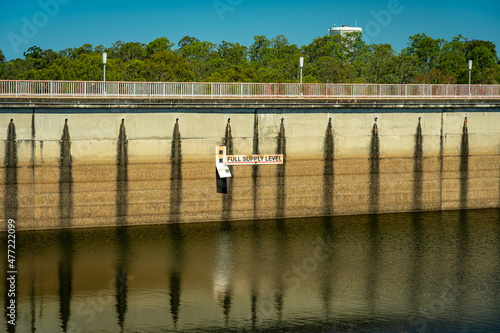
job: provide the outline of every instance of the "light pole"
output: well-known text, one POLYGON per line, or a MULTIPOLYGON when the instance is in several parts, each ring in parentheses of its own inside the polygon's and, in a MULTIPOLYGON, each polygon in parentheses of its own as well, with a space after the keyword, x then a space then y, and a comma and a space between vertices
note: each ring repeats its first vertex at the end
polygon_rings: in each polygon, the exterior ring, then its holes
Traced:
POLYGON ((299 58, 300 74, 300 84, 302 84, 302 73, 304 62, 304 58, 302 57, 299 58))
POLYGON ((472 60, 468 60, 469 77, 469 97, 471 94, 471 75, 472 65, 473 61, 472 60))
POLYGON ((103 55, 102 56, 104 68, 104 76, 103 80, 105 83, 106 79, 106 67, 107 57, 107 53, 105 52, 101 54, 103 55))

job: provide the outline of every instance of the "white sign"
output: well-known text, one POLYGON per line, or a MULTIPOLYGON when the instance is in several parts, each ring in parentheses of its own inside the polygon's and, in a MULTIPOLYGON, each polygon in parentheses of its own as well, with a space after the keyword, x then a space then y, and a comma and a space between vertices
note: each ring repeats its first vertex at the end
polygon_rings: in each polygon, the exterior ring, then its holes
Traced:
POLYGON ((232 177, 232 176, 228 167, 227 164, 221 163, 217 163, 216 166, 218 173, 220 178, 228 178, 232 177))
POLYGON ((227 165, 244 165, 267 164, 283 164, 283 154, 275 154, 271 155, 227 155, 227 165))
POLYGON ((216 167, 220 178, 228 178, 232 177, 232 176, 229 169, 227 165, 226 148, 225 146, 217 146, 216 149, 216 167))
POLYGON ((277 154, 255 155, 226 155, 226 146, 216 146, 216 164, 235 165, 257 165, 264 164, 262 165, 277 164, 283 164, 284 160, 283 154, 277 154))

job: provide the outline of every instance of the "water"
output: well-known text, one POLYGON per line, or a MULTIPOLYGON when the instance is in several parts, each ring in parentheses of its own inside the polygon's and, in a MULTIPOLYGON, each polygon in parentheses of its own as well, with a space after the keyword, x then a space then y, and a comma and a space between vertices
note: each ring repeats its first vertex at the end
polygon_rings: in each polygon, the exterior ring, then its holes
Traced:
MULTIPOLYGON (((19 332, 224 332, 229 331, 298 332, 500 332, 500 213, 496 210, 380 215, 267 221, 111 228, 17 233, 18 293, 17 326, 7 327, 5 314, 0 320, 1 329, 19 332)), ((2 246, 2 258, 6 257, 6 246, 2 246)), ((6 304, 4 291, 2 305, 6 304)))

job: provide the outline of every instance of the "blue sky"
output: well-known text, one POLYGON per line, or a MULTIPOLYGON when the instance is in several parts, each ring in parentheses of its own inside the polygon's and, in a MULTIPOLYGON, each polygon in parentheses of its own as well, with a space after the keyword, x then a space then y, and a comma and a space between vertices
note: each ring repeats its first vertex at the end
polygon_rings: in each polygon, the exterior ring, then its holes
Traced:
POLYGON ((280 0, 276 1, 262 0, 133 0, 110 1, 99 0, 0 0, 0 47, 7 59, 23 57, 23 52, 33 45, 57 51, 86 44, 110 46, 117 41, 148 43, 158 37, 166 37, 176 44, 183 37, 187 35, 218 44, 223 40, 250 46, 253 42, 253 36, 266 35, 269 39, 283 33, 290 42, 299 46, 310 43, 314 38, 325 35, 333 24, 340 25, 344 23, 353 26, 357 19, 357 26, 364 28, 364 39, 369 43, 390 43, 397 52, 406 47, 408 37, 421 32, 435 38, 449 39, 460 34, 469 39, 490 40, 500 48, 500 0, 481 1, 445 0, 370 0, 354 1, 324 0, 316 1, 280 0))

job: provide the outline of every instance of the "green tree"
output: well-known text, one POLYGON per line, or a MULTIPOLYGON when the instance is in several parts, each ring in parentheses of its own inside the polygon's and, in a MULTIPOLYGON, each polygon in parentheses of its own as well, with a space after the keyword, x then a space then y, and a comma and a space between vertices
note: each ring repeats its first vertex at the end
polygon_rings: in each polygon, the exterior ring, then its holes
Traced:
POLYGON ((272 43, 267 37, 262 35, 263 36, 255 36, 254 39, 254 43, 250 46, 249 51, 249 55, 250 59, 252 62, 256 62, 263 61, 265 57, 271 50, 272 43))
POLYGON ((217 81, 240 82, 299 82, 299 56, 305 57, 303 82, 406 83, 468 83, 467 60, 473 60, 472 84, 498 84, 500 80, 500 64, 494 44, 488 41, 468 40, 460 35, 449 41, 434 39, 424 34, 410 35, 407 47, 397 54, 389 44, 366 45, 358 32, 344 35, 318 37, 300 48, 291 43, 282 34, 270 39, 265 36, 255 36, 251 47, 225 41, 216 46, 209 41, 201 41, 194 37, 186 36, 179 41, 177 50, 172 51, 173 44, 164 36, 147 43, 116 41, 110 48, 102 45, 94 47, 89 44, 56 52, 32 46, 24 54, 24 58, 7 61, 0 49, 0 79, 71 80, 101 80, 103 75, 102 52, 108 52, 107 80, 147 81, 217 81))
POLYGON ((318 82, 327 83, 343 83, 352 82, 353 78, 354 71, 354 67, 345 60, 338 60, 332 57, 322 56, 324 57, 319 58, 313 66, 310 71, 312 76, 316 78, 318 82))
POLYGON ((466 46, 467 40, 460 35, 458 37, 454 37, 451 42, 444 42, 441 52, 441 56, 439 65, 436 68, 442 71, 446 75, 454 75, 455 82, 464 84, 468 82, 467 57, 466 53, 467 51, 466 46))
POLYGON ((22 73, 26 72, 35 68, 34 63, 34 59, 30 58, 24 60, 19 58, 18 59, 12 60, 3 64, 2 79, 11 80, 22 79, 22 73))
POLYGON ((194 37, 189 36, 185 36, 178 42, 178 46, 180 50, 181 49, 193 43, 197 43, 201 41, 200 40, 194 37))
POLYGON ((173 82, 177 81, 181 82, 190 81, 194 81, 195 77, 194 73, 189 67, 187 61, 182 57, 170 52, 160 51, 153 55, 145 61, 145 77, 147 81, 168 81, 173 82))
MULTIPOLYGON (((125 65, 123 73, 124 80, 127 81, 145 81, 146 71, 146 65, 145 61, 141 60, 133 60, 125 65)), ((160 51, 158 52, 162 52, 164 51, 160 51)))
POLYGON ((208 77, 208 81, 213 82, 255 82, 256 77, 252 67, 246 67, 239 65, 233 65, 228 69, 220 71, 215 71, 208 77))
POLYGON ((63 66, 64 76, 69 80, 99 81, 103 80, 103 70, 102 57, 100 54, 93 53, 89 54, 81 54, 76 60, 64 62, 63 66))
POLYGON ((495 66, 488 68, 485 69, 482 74, 483 74, 483 83, 488 84, 500 84, 500 64, 496 64, 495 66))
POLYGON ((128 62, 132 60, 143 59, 145 55, 146 50, 145 52, 146 47, 144 44, 137 42, 127 42, 129 43, 124 43, 120 45, 120 47, 116 50, 116 54, 118 58, 122 60, 124 62, 128 62))
POLYGON ((248 48, 237 43, 230 43, 225 41, 221 41, 223 42, 217 46, 217 52, 220 58, 224 60, 228 65, 243 64, 248 64, 248 48))
POLYGON ((342 53, 341 36, 337 35, 337 36, 324 35, 326 36, 315 38, 309 45, 304 45, 301 50, 307 58, 307 62, 311 63, 315 63, 319 58, 324 57, 333 57, 340 60, 346 58, 345 54, 342 53))
POLYGON ((36 46, 32 46, 25 52, 22 54, 26 57, 25 58, 39 59, 43 50, 40 47, 36 46))
POLYGON ((166 37, 160 37, 150 42, 146 47, 146 57, 149 57, 154 54, 161 51, 171 51, 171 49, 173 45, 166 37))
POLYGON ((180 50, 179 48, 179 54, 183 57, 190 62, 195 60, 203 62, 207 61, 215 55, 215 45, 212 43, 204 41, 202 42, 196 41, 189 44, 184 45, 180 50))
POLYGON ((366 83, 398 83, 398 78, 394 70, 395 61, 396 57, 396 53, 389 44, 373 44, 368 47, 368 53, 365 69, 362 76, 366 78, 366 83))
POLYGON ((492 81, 491 74, 494 73, 499 61, 494 44, 490 42, 486 41, 474 40, 466 43, 466 58, 473 61, 472 80, 472 84, 483 84, 492 81))
POLYGON ((274 68, 264 67, 260 67, 256 72, 257 83, 258 82, 270 83, 279 82, 284 82, 284 77, 283 75, 278 69, 274 68))
POLYGON ((416 75, 417 75, 416 64, 417 61, 415 53, 411 55, 404 52, 401 52, 394 58, 393 67, 394 74, 396 82, 394 83, 405 84, 411 83, 416 75))
POLYGON ((408 46, 404 51, 405 53, 416 56, 416 66, 418 74, 424 74, 430 72, 433 68, 438 67, 441 59, 442 54, 441 50, 444 40, 442 39, 433 39, 425 34, 417 34, 409 38, 410 42, 409 41, 408 46))

